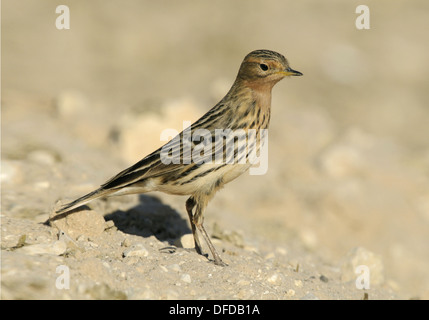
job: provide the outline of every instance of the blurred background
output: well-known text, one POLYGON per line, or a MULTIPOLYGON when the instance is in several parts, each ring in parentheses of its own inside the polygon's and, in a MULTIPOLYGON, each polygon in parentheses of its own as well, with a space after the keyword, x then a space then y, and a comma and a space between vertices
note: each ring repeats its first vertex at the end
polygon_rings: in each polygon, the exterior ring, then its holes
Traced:
MULTIPOLYGON (((273 90, 272 112, 269 142, 269 170, 265 176, 245 176, 233 182, 217 195, 208 207, 205 221, 209 225, 215 221, 223 228, 242 230, 247 241, 275 243, 292 250, 304 250, 332 263, 339 260, 354 247, 362 246, 382 257, 386 280, 391 287, 409 297, 429 298, 429 64, 428 53, 429 1, 372 1, 274 1, 137 1, 91 0, 55 1, 3 0, 1 30, 2 150, 2 214, 33 219, 58 198, 79 196, 160 146, 159 135, 166 127, 181 130, 183 120, 196 120, 223 97, 233 82, 244 55, 255 49, 269 49, 285 54, 293 68, 303 73, 303 77, 282 80, 273 90), (370 8, 370 30, 357 30, 355 8, 362 3, 370 8), (55 25, 57 5, 67 5, 70 10, 70 30, 58 30, 55 25)), ((167 204, 173 198, 159 195, 167 204)))

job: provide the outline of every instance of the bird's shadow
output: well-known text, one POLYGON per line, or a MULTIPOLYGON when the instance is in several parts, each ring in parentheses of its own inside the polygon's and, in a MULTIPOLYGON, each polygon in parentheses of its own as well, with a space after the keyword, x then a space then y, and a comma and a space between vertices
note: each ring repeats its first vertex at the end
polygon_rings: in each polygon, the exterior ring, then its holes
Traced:
POLYGON ((139 195, 139 204, 125 211, 117 210, 104 216, 105 221, 112 220, 117 228, 119 230, 125 233, 144 237, 148 237, 153 235, 160 241, 166 241, 172 246, 175 240, 179 238, 183 235, 191 232, 186 219, 183 218, 181 214, 169 206, 164 204, 157 197, 146 195, 139 195))

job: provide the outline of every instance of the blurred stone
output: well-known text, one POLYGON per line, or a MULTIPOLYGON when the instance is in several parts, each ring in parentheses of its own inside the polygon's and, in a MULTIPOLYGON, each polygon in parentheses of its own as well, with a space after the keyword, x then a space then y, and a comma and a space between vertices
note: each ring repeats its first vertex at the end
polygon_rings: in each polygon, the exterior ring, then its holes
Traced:
POLYGON ((66 118, 73 117, 80 114, 84 113, 88 107, 88 100, 81 92, 72 90, 67 90, 62 92, 57 96, 56 103, 57 110, 60 117, 66 118))
POLYGON ((48 181, 39 181, 33 184, 33 186, 37 189, 48 189, 50 186, 50 182, 48 181))
POLYGON ((7 160, 2 160, 1 163, 1 167, 0 180, 3 184, 4 182, 15 183, 19 183, 21 180, 22 176, 21 169, 19 163, 19 161, 7 160))
POLYGON ((282 247, 276 247, 275 251, 277 255, 278 254, 283 255, 283 256, 287 255, 287 249, 286 249, 282 247))
POLYGON ((269 277, 268 277, 267 281, 271 284, 272 284, 276 283, 279 279, 279 275, 276 273, 273 274, 269 277))
POLYGON ((295 286, 300 288, 303 287, 303 282, 300 280, 294 280, 294 282, 295 286))
POLYGON ((159 266, 162 271, 167 272, 168 272, 168 270, 165 266, 161 265, 159 266))
POLYGON ((317 237, 317 235, 313 230, 305 228, 303 228, 303 229, 299 231, 299 234, 300 238, 305 246, 309 249, 315 249, 319 243, 319 241, 317 237))
POLYGON ((341 267, 341 281, 343 282, 356 281, 361 274, 357 268, 360 266, 366 266, 369 270, 369 279, 370 285, 378 285, 384 283, 384 268, 381 256, 378 255, 362 247, 358 247, 349 251, 344 258, 341 267))
POLYGON ((48 165, 52 165, 56 162, 56 158, 55 155, 50 152, 46 150, 34 150, 28 154, 27 158, 32 161, 36 162, 40 164, 48 165))

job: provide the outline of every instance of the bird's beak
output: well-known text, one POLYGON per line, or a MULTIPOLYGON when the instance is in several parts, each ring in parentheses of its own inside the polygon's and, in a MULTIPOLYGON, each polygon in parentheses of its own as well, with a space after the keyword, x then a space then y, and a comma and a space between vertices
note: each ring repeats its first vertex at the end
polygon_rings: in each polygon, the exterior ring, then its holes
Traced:
POLYGON ((281 71, 282 74, 286 76, 302 76, 303 74, 301 72, 294 70, 289 67, 283 71, 281 71))

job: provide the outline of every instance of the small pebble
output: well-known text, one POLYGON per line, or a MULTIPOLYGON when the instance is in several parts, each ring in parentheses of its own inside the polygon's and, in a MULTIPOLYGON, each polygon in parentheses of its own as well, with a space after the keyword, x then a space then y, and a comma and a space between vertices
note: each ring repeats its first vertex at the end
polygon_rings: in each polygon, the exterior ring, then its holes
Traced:
POLYGON ((182 274, 180 279, 182 279, 180 280, 186 283, 191 283, 191 278, 189 274, 182 274))
POLYGON ((105 229, 109 229, 115 226, 114 223, 114 221, 113 220, 109 220, 105 222, 105 229))
POLYGON ((131 247, 123 252, 123 257, 144 257, 148 256, 149 253, 145 247, 141 244, 136 244, 131 247))
POLYGON ((168 268, 168 269, 172 271, 180 272, 181 270, 181 266, 180 268, 179 264, 172 264, 166 267, 168 268))
POLYGON ((100 246, 98 244, 94 242, 89 240, 87 243, 91 248, 97 248, 100 246))
POLYGON ((83 242, 88 240, 88 238, 84 235, 79 235, 76 239, 76 241, 83 242))
POLYGON ((131 242, 129 238, 126 238, 122 241, 121 246, 126 247, 127 247, 131 246, 131 242))
POLYGON ((300 280, 295 280, 294 283, 296 287, 302 287, 303 286, 303 282, 300 280))
POLYGON ((192 234, 186 234, 176 240, 174 244, 178 247, 180 247, 184 248, 191 249, 195 247, 194 239, 192 234))
POLYGON ((273 284, 273 283, 277 282, 278 278, 279 278, 278 274, 274 274, 270 276, 267 280, 268 282, 273 284))

